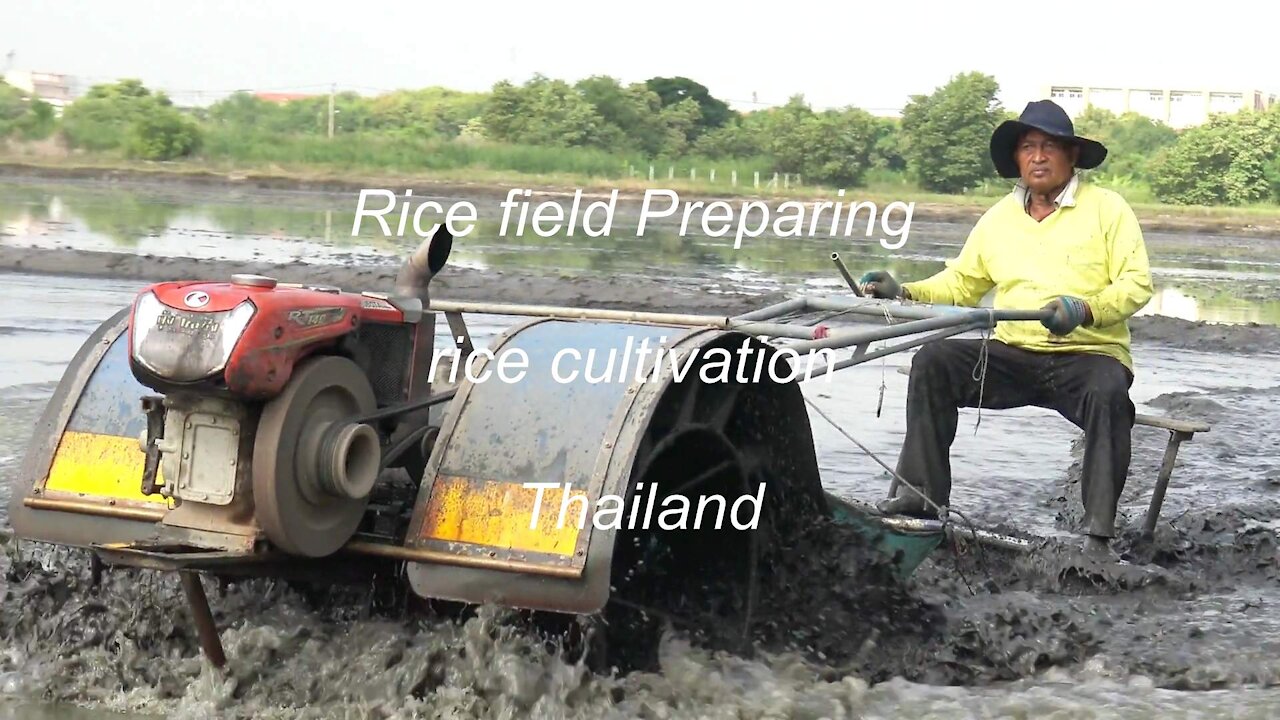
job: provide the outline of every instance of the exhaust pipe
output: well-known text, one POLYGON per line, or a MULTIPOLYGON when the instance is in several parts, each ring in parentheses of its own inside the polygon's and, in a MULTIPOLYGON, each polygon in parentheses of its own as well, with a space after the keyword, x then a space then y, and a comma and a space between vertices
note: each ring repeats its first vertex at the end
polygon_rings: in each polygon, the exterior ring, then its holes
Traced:
POLYGON ((435 232, 423 241, 415 251, 407 257, 396 277, 395 294, 399 298, 420 300, 423 313, 417 325, 415 333, 415 352, 408 400, 417 400, 427 397, 431 391, 429 375, 434 356, 435 330, 435 313, 429 311, 429 284, 433 277, 443 269, 451 252, 453 238, 445 222, 440 222, 435 232))
POLYGON ((396 296, 404 298, 420 298, 425 311, 429 302, 428 286, 431 279, 444 267, 451 252, 453 237, 447 228, 446 224, 442 222, 431 236, 425 239, 415 251, 407 257, 397 276, 395 290, 396 296))

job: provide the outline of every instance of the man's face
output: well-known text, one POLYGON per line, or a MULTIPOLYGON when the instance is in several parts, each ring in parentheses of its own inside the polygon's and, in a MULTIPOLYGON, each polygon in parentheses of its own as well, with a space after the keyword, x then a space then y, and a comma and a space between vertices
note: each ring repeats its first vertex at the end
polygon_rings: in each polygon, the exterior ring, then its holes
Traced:
POLYGON ((1030 130, 1022 136, 1015 148, 1015 159, 1018 165, 1023 182, 1034 192, 1050 192, 1065 185, 1071 178, 1078 153, 1078 149, 1062 138, 1058 138, 1036 130, 1030 130))

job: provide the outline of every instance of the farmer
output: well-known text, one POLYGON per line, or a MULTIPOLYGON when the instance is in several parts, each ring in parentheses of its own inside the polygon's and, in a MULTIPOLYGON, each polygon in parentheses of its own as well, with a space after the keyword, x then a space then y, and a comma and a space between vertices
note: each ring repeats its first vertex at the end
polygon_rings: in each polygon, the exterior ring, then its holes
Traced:
MULTIPOLYGON (((959 407, 1007 408, 1037 406, 1055 410, 1085 432, 1082 484, 1087 553, 1111 558, 1117 506, 1130 464, 1130 435, 1136 410, 1128 395, 1133 379, 1127 320, 1149 301, 1153 288, 1142 231, 1132 209, 1118 194, 1088 183, 1078 171, 1099 167, 1108 153, 1102 143, 1076 135, 1068 114, 1050 100, 1029 103, 1018 120, 1004 121, 992 134, 989 152, 1000 176, 1019 179, 1013 190, 988 209, 973 228, 958 256, 933 277, 901 284, 885 271, 870 272, 861 279, 864 294, 936 304, 976 306, 990 290, 995 309, 1047 309, 1053 313, 1041 322, 1000 322, 986 349, 985 379, 981 382, 982 339, 951 339, 924 345, 912 361, 906 408, 906 434, 896 472, 939 506, 947 506, 952 483, 949 452, 957 430, 959 407)), ((894 496, 878 505, 883 514, 937 515, 918 495, 899 483, 894 496)))

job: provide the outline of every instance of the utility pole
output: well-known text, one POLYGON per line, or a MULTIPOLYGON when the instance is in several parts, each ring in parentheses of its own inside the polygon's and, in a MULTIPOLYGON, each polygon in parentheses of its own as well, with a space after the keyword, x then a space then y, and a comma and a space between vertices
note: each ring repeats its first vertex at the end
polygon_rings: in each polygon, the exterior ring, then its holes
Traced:
POLYGON ((331 85, 331 91, 329 96, 328 117, 328 138, 331 139, 334 137, 335 123, 335 103, 336 83, 331 85))

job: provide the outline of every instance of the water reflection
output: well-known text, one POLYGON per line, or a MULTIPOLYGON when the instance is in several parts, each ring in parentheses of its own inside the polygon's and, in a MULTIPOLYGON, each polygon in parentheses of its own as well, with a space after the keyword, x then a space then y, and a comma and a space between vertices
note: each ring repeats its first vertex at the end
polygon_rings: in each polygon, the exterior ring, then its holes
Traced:
MULTIPOLYGON (((44 185, 0 184, 0 243, 282 263, 393 262, 417 242, 414 236, 387 239, 374 222, 364 222, 360 233, 353 237, 355 199, 311 193, 259 193, 241 190, 148 189, 54 182, 44 185)), ((498 198, 472 199, 480 214, 474 232, 456 242, 452 262, 467 267, 578 273, 678 275, 714 280, 719 286, 763 290, 809 286, 830 290, 843 288, 829 255, 836 250, 855 275, 867 269, 886 269, 903 279, 923 278, 943 268, 945 260, 956 255, 971 226, 961 223, 914 222, 908 244, 899 251, 883 250, 876 237, 749 238, 735 250, 732 237, 714 238, 692 232, 681 235, 677 223, 649 228, 643 236, 635 237, 636 219, 620 207, 610 236, 591 238, 581 232, 550 237, 501 235, 498 198)), ((1142 314, 1162 314, 1195 321, 1280 323, 1280 264, 1256 243, 1194 242, 1194 236, 1153 236, 1149 242, 1159 292, 1142 314)), ((424 226, 444 219, 430 211, 422 213, 424 226)))
POLYGON ((1189 293, 1178 287, 1158 287, 1151 301, 1137 315, 1160 315, 1192 321, 1237 324, 1247 323, 1268 324, 1280 324, 1280 301, 1250 301, 1219 294, 1204 298, 1189 293))
MULTIPOLYGON (((163 196, 134 189, 58 185, 48 186, 0 185, 0 221, 12 242, 40 246, 58 246, 276 261, 345 259, 351 255, 398 256, 417 242, 411 232, 406 238, 385 238, 376 222, 364 221, 354 237, 354 203, 330 196, 247 195, 244 202, 226 202, 209 193, 195 198, 178 194, 163 196), (333 206, 316 205, 322 200, 333 206)), ((837 250, 854 266, 891 264, 901 272, 916 275, 934 272, 963 237, 964 227, 933 224, 918 242, 913 232, 911 246, 892 256, 879 246, 878 237, 828 238, 754 237, 735 250, 732 238, 713 238, 693 232, 679 233, 678 222, 646 229, 645 235, 636 237, 636 221, 620 208, 611 235, 594 239, 580 232, 543 238, 531 233, 502 235, 497 200, 473 200, 480 215, 473 232, 455 243, 454 258, 466 265, 507 269, 541 268, 573 272, 628 272, 648 274, 695 270, 727 273, 735 269, 787 278, 833 273, 828 256, 837 250)), ((423 212, 423 226, 443 220, 439 213, 423 212)))

